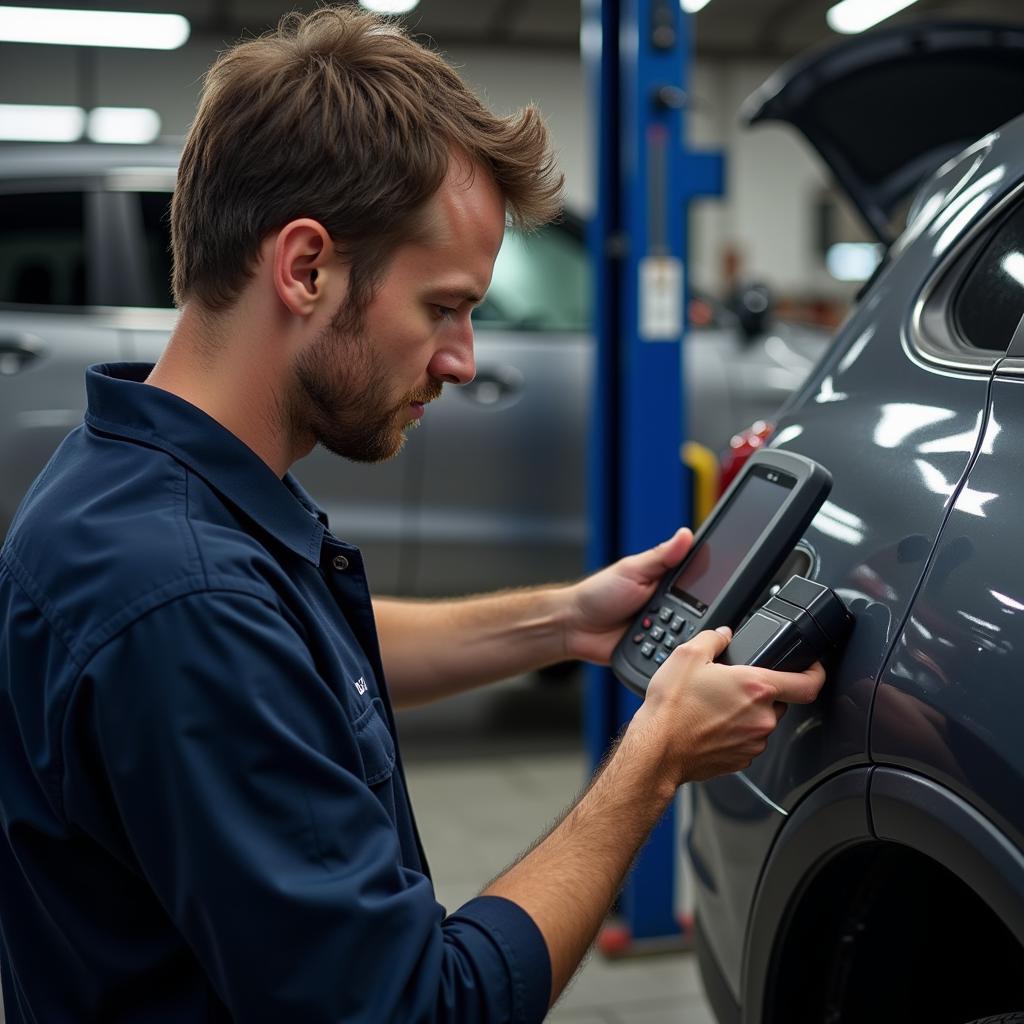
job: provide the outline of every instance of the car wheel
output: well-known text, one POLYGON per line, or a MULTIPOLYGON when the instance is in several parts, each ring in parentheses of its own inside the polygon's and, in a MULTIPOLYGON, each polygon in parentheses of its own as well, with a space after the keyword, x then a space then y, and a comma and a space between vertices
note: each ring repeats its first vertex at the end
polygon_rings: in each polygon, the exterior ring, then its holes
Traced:
POLYGON ((1008 1012, 974 1020, 966 1023, 969 1024, 1024 1024, 1024 1012, 1008 1012))

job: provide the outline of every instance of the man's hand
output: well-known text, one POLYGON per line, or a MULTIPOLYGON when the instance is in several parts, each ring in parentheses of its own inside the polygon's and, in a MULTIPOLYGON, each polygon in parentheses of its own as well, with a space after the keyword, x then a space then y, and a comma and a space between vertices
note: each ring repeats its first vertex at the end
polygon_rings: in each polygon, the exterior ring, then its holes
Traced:
MULTIPOLYGON (((820 664, 804 673, 783 673, 745 666, 727 666, 714 663, 731 639, 730 630, 705 631, 675 650, 650 681, 645 702, 634 716, 619 745, 580 800, 549 835, 484 891, 514 901, 527 911, 544 937, 551 958, 553 1002, 577 967, 607 911, 630 864, 682 783, 742 769, 763 749, 785 706, 780 702, 810 702, 817 694, 825 677, 820 664)), ((683 557, 691 539, 681 534, 657 550, 620 562, 579 585, 598 607, 608 609, 607 621, 619 625, 649 597, 658 574, 683 557)), ((610 651, 617 631, 609 627, 603 640, 594 640, 594 650, 610 651)))
POLYGON ((641 742, 661 751, 660 780, 673 788, 687 781, 696 781, 743 769, 766 748, 767 741, 789 703, 809 704, 816 698, 825 680, 824 670, 819 662, 802 673, 781 672, 758 667, 722 665, 715 663, 730 641, 732 634, 727 627, 704 631, 676 649, 650 680, 644 703, 632 720, 629 732, 636 732, 641 742))
POLYGON ((692 544, 693 536, 691 529, 681 527, 672 538, 647 551, 623 558, 569 588, 570 608, 565 624, 566 657, 607 665, 618 641, 636 614, 655 592, 657 584, 665 573, 682 561, 692 544))

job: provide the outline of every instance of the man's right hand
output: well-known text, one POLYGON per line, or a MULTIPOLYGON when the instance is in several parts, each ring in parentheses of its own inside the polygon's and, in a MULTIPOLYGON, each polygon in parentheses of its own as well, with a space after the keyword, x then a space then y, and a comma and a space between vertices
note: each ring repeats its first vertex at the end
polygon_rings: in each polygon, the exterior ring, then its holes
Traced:
POLYGON ((542 841, 492 883, 484 893, 512 900, 527 911, 543 935, 551 958, 553 1002, 576 969, 621 884, 628 867, 682 783, 743 769, 763 750, 787 703, 813 701, 825 681, 820 664, 802 673, 785 673, 747 666, 727 666, 714 663, 731 639, 730 631, 706 631, 677 648, 651 679, 645 699, 615 750, 578 802, 542 841))
POLYGON ((746 768, 765 748, 768 739, 789 703, 811 703, 817 696, 826 678, 820 662, 801 673, 782 672, 758 667, 721 665, 715 663, 730 641, 732 632, 725 628, 703 632, 678 647, 652 677, 644 702, 627 731, 642 733, 644 743, 656 743, 661 749, 662 780, 676 787, 686 781, 697 781, 746 768))

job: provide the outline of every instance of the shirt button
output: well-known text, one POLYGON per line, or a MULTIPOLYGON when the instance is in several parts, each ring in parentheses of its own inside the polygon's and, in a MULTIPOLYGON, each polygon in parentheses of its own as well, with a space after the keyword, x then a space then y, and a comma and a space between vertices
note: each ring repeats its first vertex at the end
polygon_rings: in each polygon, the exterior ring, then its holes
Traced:
POLYGON ((343 571, 349 567, 349 560, 343 555, 339 554, 334 557, 332 563, 335 570, 343 571))

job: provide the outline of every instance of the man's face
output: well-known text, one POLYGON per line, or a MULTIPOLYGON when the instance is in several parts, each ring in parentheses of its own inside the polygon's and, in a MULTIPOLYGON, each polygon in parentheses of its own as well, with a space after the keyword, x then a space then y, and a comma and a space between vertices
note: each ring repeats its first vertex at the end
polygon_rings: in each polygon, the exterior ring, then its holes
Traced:
POLYGON ((381 284, 353 327, 347 303, 337 312, 332 322, 296 360, 289 412, 293 431, 312 436, 332 452, 362 463, 382 461, 397 453, 404 442, 406 429, 421 420, 425 405, 440 395, 443 382, 466 384, 475 376, 471 311, 486 292, 505 228, 504 200, 489 174, 479 167, 471 177, 467 164, 453 159, 448 176, 428 206, 426 240, 404 244, 395 251, 381 284))

